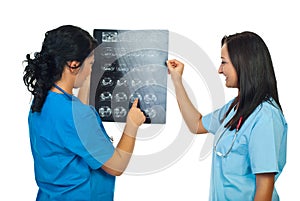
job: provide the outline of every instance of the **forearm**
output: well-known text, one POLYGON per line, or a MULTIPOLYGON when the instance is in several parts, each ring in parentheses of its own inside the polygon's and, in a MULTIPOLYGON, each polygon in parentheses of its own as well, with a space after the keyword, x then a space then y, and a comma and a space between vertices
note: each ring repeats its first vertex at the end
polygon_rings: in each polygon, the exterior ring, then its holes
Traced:
POLYGON ((125 170, 127 167, 132 155, 134 148, 136 139, 135 138, 124 133, 123 134, 116 148, 112 157, 103 165, 102 169, 103 169, 108 173, 112 175, 118 176, 122 174, 125 170))
POLYGON ((134 102, 132 107, 129 112, 127 116, 126 124, 121 138, 115 150, 113 155, 102 167, 103 170, 112 175, 118 176, 122 174, 125 170, 127 167, 132 155, 134 149, 136 138, 137 132, 140 125, 144 122, 146 118, 143 113, 138 107, 137 109, 137 104, 138 100, 136 99, 134 102))
POLYGON ((201 120, 202 116, 200 112, 195 108, 188 96, 181 80, 175 80, 177 81, 173 81, 174 87, 175 85, 175 90, 176 96, 180 111, 186 124, 191 132, 194 133, 198 133, 199 123, 201 120))

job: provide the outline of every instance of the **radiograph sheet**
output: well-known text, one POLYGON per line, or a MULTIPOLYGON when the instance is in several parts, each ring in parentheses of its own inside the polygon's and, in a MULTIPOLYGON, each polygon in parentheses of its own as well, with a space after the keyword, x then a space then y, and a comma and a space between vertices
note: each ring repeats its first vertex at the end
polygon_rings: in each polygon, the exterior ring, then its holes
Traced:
POLYGON ((125 122, 129 110, 135 98, 139 98, 139 106, 146 116, 146 123, 151 123, 164 124, 166 120, 167 77, 167 71, 166 62, 168 55, 168 40, 169 32, 166 30, 117 30, 95 29, 93 34, 100 44, 95 50, 95 61, 92 68, 90 92, 90 104, 94 106, 101 117, 102 121, 117 122, 125 122))

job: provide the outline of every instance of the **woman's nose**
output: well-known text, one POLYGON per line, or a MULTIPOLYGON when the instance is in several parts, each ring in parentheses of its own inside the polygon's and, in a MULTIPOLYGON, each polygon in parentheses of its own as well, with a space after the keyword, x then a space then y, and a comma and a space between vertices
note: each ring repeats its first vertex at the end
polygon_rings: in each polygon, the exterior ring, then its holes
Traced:
POLYGON ((223 73, 223 66, 221 64, 218 70, 218 73, 221 74, 223 73))

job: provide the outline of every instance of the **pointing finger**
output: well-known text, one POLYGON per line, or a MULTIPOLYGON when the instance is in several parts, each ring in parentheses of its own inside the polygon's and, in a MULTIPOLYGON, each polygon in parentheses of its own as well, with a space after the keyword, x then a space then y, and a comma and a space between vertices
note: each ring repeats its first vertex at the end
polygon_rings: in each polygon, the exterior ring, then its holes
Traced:
POLYGON ((138 98, 136 98, 133 103, 132 106, 133 107, 137 108, 138 102, 138 98))

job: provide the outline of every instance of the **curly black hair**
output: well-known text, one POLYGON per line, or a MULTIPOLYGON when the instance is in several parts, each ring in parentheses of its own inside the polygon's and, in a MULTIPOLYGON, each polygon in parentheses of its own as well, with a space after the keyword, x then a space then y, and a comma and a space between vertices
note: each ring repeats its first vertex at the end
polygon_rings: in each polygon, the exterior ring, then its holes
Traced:
POLYGON ((23 80, 28 90, 33 94, 34 98, 31 107, 31 112, 40 112, 42 108, 49 90, 50 90, 54 83, 61 79, 63 70, 68 61, 78 61, 81 65, 87 56, 95 49, 98 44, 96 40, 86 31, 78 27, 71 25, 65 25, 46 32, 41 51, 34 54, 33 58, 27 53, 25 62, 26 64, 24 72, 23 80))

